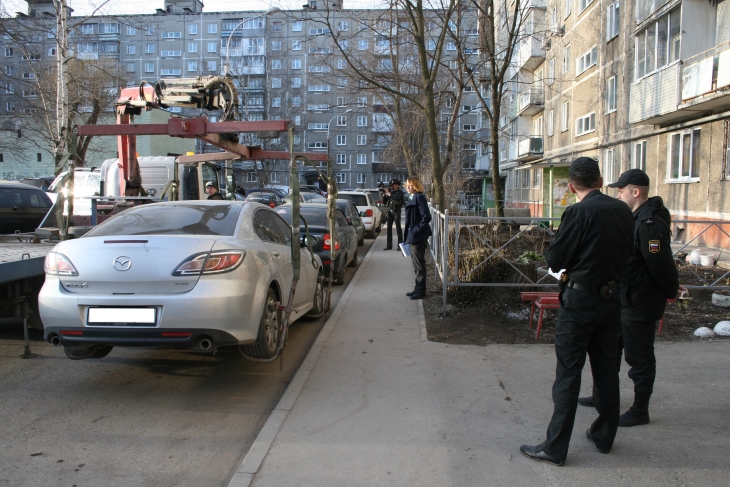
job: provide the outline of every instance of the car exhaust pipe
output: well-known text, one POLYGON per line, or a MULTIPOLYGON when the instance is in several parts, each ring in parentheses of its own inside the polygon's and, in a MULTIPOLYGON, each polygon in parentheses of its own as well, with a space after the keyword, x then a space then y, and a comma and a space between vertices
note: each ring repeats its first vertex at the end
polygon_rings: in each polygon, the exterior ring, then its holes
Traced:
POLYGON ((214 340, 211 337, 203 336, 197 340, 195 349, 199 351, 206 352, 215 352, 216 349, 214 340))
POLYGON ((61 345, 61 340, 59 336, 58 335, 54 335, 50 340, 50 343, 55 347, 57 347, 61 345))

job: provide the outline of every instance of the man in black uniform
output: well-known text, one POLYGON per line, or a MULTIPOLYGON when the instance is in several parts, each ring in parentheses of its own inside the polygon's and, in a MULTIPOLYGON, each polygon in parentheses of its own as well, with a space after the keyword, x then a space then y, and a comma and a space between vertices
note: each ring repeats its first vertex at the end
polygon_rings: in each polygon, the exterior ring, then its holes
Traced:
POLYGON ((560 466, 565 464, 576 412, 582 371, 587 353, 590 357, 598 416, 585 434, 601 453, 608 453, 613 445, 619 419, 619 379, 615 364, 620 330, 620 308, 618 285, 632 249, 632 234, 633 224, 631 213, 625 204, 600 192, 603 182, 597 162, 592 158, 580 157, 571 164, 569 190, 576 194, 580 202, 567 208, 562 217, 559 229, 546 253, 547 262, 552 270, 565 269, 566 280, 562 280, 555 344, 557 360, 556 377, 552 390, 554 410, 545 441, 537 446, 520 446, 521 452, 532 459, 560 466))
MULTIPOLYGON (((617 368, 620 368, 622 350, 625 350, 625 358, 630 367, 628 375, 634 382, 634 402, 632 407, 619 417, 619 426, 628 427, 650 423, 648 407, 656 375, 656 361, 654 351, 655 327, 663 315, 667 299, 675 298, 679 289, 678 274, 670 246, 671 218, 660 196, 648 198, 650 181, 645 172, 639 169, 630 169, 622 174, 616 182, 607 186, 618 189, 618 197, 633 211, 634 223, 634 247, 620 286, 622 338, 619 342, 617 368)), ((592 397, 578 399, 581 405, 594 406, 592 397)))
MULTIPOLYGON (((384 250, 388 250, 392 249, 392 226, 395 221, 398 240, 398 244, 403 243, 403 235, 401 225, 401 211, 404 201, 404 194, 400 187, 400 181, 394 178, 390 183, 389 187, 383 190, 383 200, 384 204, 387 208, 387 241, 384 250)), ((399 250, 398 245, 395 250, 399 250)))
POLYGON ((218 191, 217 187, 212 181, 208 181, 205 186, 206 194, 208 194, 208 200, 223 200, 222 195, 218 191))

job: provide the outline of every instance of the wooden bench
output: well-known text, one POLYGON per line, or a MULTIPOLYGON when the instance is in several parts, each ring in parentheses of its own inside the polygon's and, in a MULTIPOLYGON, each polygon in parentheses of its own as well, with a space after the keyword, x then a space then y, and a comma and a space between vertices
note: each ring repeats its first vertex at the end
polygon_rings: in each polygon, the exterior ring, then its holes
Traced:
POLYGON ((557 298, 559 294, 558 292, 521 292, 521 299, 524 301, 531 301, 531 307, 529 324, 528 329, 532 329, 533 318, 534 314, 535 306, 535 302, 540 299, 544 297, 551 298, 557 298))
POLYGON ((546 309, 556 309, 560 308, 560 302, 558 297, 541 297, 534 302, 534 304, 539 310, 539 317, 536 329, 536 339, 539 338, 542 326, 544 311, 546 309))

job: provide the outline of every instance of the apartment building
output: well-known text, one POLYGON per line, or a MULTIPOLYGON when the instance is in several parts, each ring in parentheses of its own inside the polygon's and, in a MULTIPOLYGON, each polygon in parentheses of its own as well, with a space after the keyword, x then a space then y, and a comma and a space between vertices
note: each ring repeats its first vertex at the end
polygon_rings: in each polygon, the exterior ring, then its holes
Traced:
MULTIPOLYGON (((155 14, 91 18, 78 25, 70 42, 76 56, 86 59, 111 59, 117 61, 128 86, 135 86, 144 80, 152 82, 172 78, 231 74, 239 90, 239 117, 244 120, 289 119, 295 123, 295 134, 291 143, 296 152, 329 152, 333 161, 333 172, 341 188, 374 187, 377 183, 408 176, 405 164, 390 161, 393 126, 391 113, 393 98, 354 76, 346 58, 370 69, 374 76, 392 71, 394 49, 401 49, 406 31, 381 10, 344 9, 339 2, 324 3, 311 0, 296 10, 205 12, 200 0, 165 0, 155 14), (339 46, 332 39, 334 30, 339 46)), ((476 142, 485 120, 470 86, 463 98, 457 133, 460 164, 455 166, 469 177, 488 173, 482 146, 476 142)), ((288 184, 288 161, 270 161, 264 164, 241 163, 239 177, 247 187, 262 183, 288 184)), ((19 99, 6 91, 11 78, 24 70, 19 66, 30 61, 16 56, 17 68, 8 69, 5 94, 0 88, 0 118, 5 123, 17 123, 19 99)), ((2 21, 6 23, 28 24, 41 20, 51 25, 55 17, 50 1, 30 0, 28 15, 2 21)), ((261 139, 242 135, 242 142, 275 150, 289 150, 289 138, 261 139)), ((55 40, 50 29, 33 51, 39 56, 55 57, 55 40)), ((466 54, 476 54, 477 26, 473 15, 463 34, 475 43, 466 54)), ((319 173, 313 168, 301 168, 302 182, 315 183, 319 173)), ((455 42, 448 42, 445 63, 453 63, 456 58, 455 42)), ((17 50, 10 39, 2 39, 5 53, 17 50)), ((436 14, 429 24, 435 35, 441 31, 436 14)), ((194 110, 171 108, 171 112, 186 115, 198 115, 194 110)), ((198 143, 197 152, 216 151, 214 147, 198 143)), ((444 96, 443 115, 449 114, 453 108, 444 96)), ((401 69, 414 60, 405 57, 401 69)))
MULTIPOLYGON (((516 106, 505 121, 503 167, 507 172, 507 205, 532 208, 533 214, 558 217, 574 197, 567 192, 567 165, 578 156, 595 157, 601 165, 605 184, 609 184, 628 168, 641 168, 651 176, 651 193, 661 195, 675 219, 730 220, 730 203, 724 195, 730 161, 730 2, 701 0, 643 0, 625 5, 615 0, 548 0, 542 5, 535 3, 534 11, 545 18, 545 30, 534 35, 536 67, 516 61, 518 72, 514 76, 525 91, 516 95, 516 106), (532 96, 543 92, 543 101, 532 96)), ((702 234, 700 242, 730 248, 730 238, 716 228, 702 234)), ((674 237, 685 241, 699 234, 706 225, 676 224, 674 237)), ((615 190, 603 188, 611 195, 615 190)))

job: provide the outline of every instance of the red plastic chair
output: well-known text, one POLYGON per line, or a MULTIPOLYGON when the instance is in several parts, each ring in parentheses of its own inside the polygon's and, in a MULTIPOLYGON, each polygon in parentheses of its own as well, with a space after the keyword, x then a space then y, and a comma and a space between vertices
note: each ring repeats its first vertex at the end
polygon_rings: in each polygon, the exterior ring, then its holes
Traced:
MULTIPOLYGON (((657 336, 662 336, 664 325, 664 316, 663 315, 660 321, 657 333, 657 336)), ((672 303, 676 303, 677 299, 678 298, 667 299, 667 304, 672 303)))
POLYGON ((538 322, 535 336, 538 340, 541 331, 544 313, 544 309, 559 309, 560 305, 559 297, 542 297, 534 302, 535 306, 540 310, 538 322))

